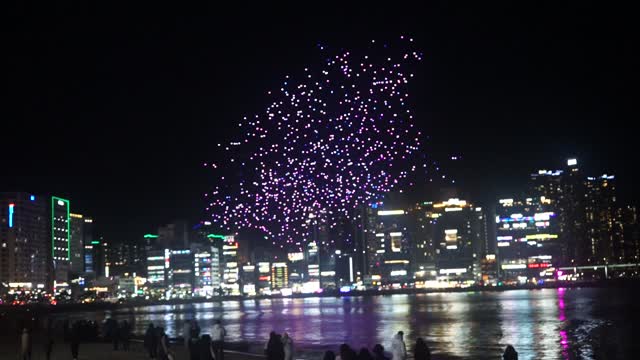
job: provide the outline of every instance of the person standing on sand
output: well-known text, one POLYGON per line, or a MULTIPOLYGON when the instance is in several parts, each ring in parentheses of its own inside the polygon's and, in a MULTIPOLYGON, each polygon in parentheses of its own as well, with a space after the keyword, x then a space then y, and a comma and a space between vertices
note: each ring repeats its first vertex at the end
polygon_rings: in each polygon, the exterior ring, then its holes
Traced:
POLYGON ((155 359, 157 352, 157 343, 156 330, 153 325, 153 323, 149 323, 149 324, 144 336, 144 342, 143 342, 145 349, 147 349, 150 359, 155 359))
POLYGON ((404 333, 400 330, 394 337, 392 341, 392 360, 407 360, 407 355, 406 346, 404 342, 403 337, 404 333))
POLYGON ((284 360, 293 360, 293 342, 288 333, 284 332, 282 339, 284 354, 284 360))
POLYGON ((225 328, 221 324, 221 320, 216 320, 212 330, 211 336, 212 340, 212 346, 214 350, 215 354, 215 360, 224 360, 224 337, 226 336, 226 332, 225 328))
POLYGON ((417 360, 431 360, 431 357, 430 350, 423 338, 418 338, 415 345, 414 350, 414 359, 417 360))

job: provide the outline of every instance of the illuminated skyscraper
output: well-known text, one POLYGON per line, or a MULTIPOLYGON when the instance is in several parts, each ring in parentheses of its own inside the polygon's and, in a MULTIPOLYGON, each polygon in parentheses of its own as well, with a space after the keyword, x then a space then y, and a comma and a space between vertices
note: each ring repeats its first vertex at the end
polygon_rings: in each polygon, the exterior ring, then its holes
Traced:
POLYGON ((382 283, 397 287, 404 286, 409 282, 413 282, 413 276, 411 272, 411 245, 410 218, 404 209, 384 209, 378 208, 376 212, 375 229, 367 247, 370 254, 369 273, 373 276, 380 277, 382 283))
POLYGON ((584 184, 585 190, 585 198, 584 205, 586 238, 588 249, 588 263, 598 264, 622 261, 622 247, 623 239, 621 219, 618 217, 619 213, 616 198, 615 176, 605 174, 598 177, 588 177, 584 184))
POLYGON ((280 290, 289 287, 288 270, 288 265, 284 262, 271 263, 271 287, 272 291, 276 290, 280 290))
POLYGON ((55 196, 51 198, 51 250, 54 269, 54 283, 57 287, 64 286, 68 280, 71 255, 70 241, 71 233, 70 201, 55 196))
POLYGON ((27 288, 47 287, 47 263, 50 252, 48 205, 46 198, 20 192, 0 193, 0 282, 19 288, 27 288))
POLYGON ((70 218, 70 270, 75 276, 83 274, 85 270, 84 261, 84 242, 84 220, 83 215, 71 213, 70 218))
POLYGON ((486 215, 482 208, 476 207, 468 201, 456 198, 452 198, 442 202, 426 202, 419 206, 418 233, 422 234, 420 246, 416 251, 422 251, 424 261, 435 260, 435 266, 436 276, 441 279, 460 281, 480 281, 483 277, 480 266, 480 262, 493 248, 487 238, 487 222, 486 215))
POLYGON ((497 255, 501 278, 507 282, 526 282, 534 279, 549 278, 553 276, 552 269, 561 263, 561 243, 558 231, 558 217, 556 213, 550 210, 550 205, 545 202, 541 202, 539 198, 530 198, 520 199, 510 198, 499 200, 496 211, 496 225, 497 255))

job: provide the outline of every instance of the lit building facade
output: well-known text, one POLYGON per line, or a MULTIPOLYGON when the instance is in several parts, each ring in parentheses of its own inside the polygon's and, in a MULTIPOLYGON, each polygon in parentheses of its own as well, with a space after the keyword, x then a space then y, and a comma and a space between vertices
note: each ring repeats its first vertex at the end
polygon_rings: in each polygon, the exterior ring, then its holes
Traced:
POLYGON ((84 245, 83 258, 84 274, 90 274, 94 277, 98 276, 97 265, 97 256, 94 247, 99 246, 99 242, 95 236, 93 229, 93 219, 85 216, 83 219, 83 237, 84 245))
POLYGON ((84 220, 83 215, 80 214, 70 213, 70 271, 75 276, 82 275, 85 271, 84 260, 84 220))
POLYGON ((219 253, 219 249, 210 245, 208 246, 201 246, 195 247, 194 254, 194 295, 201 297, 210 297, 218 295, 221 287, 219 253))
POLYGON ((71 223, 70 210, 70 204, 69 200, 63 199, 55 196, 51 198, 51 250, 54 269, 54 288, 66 287, 69 276, 70 262, 71 255, 70 242, 71 233, 70 228, 71 223))
POLYGON ((562 262, 562 246, 559 234, 559 222, 557 214, 550 210, 550 206, 539 198, 516 199, 510 198, 499 200, 496 210, 496 227, 497 255, 501 279, 507 283, 527 282, 547 279, 553 276, 552 270, 562 262))
POLYGON ((451 198, 446 201, 425 205, 425 218, 430 219, 425 226, 431 229, 432 240, 427 241, 433 243, 437 278, 441 280, 464 282, 490 281, 490 273, 482 273, 481 261, 488 255, 491 248, 487 239, 486 215, 482 208, 476 207, 468 201, 455 198, 451 198))
POLYGON ((183 298, 192 296, 192 292, 194 281, 194 257, 191 249, 177 249, 173 250, 165 249, 165 259, 169 259, 169 265, 166 271, 166 281, 167 285, 166 289, 167 293, 166 298, 183 298))
POLYGON ((289 288, 289 280, 288 267, 286 262, 275 262, 271 264, 271 292, 277 291, 281 291, 283 289, 289 288))
POLYGON ((267 295, 271 294, 271 262, 257 262, 257 272, 256 293, 259 295, 267 295))
POLYGON ((615 263, 623 261, 623 230, 617 203, 615 177, 607 174, 597 177, 588 177, 585 183, 585 198, 584 205, 586 238, 588 251, 588 263, 595 264, 615 263))
POLYGON ((20 192, 0 193, 0 281, 12 287, 23 288, 49 288, 47 275, 48 271, 48 259, 50 255, 50 233, 48 209, 46 198, 20 192))
POLYGON ((413 282, 410 260, 411 243, 409 227, 409 217, 403 209, 388 209, 390 210, 377 209, 376 216, 375 231, 369 242, 367 247, 370 254, 369 273, 373 276, 380 277, 382 285, 388 285, 394 287, 408 286, 407 284, 413 282))
POLYGON ((231 295, 235 296, 240 295, 239 274, 238 251, 238 242, 235 241, 235 236, 229 235, 224 237, 222 248, 222 288, 225 295, 231 295))
POLYGON ((247 296, 255 296, 257 292, 257 279, 256 266, 249 263, 242 266, 240 274, 240 282, 242 289, 242 295, 247 296))

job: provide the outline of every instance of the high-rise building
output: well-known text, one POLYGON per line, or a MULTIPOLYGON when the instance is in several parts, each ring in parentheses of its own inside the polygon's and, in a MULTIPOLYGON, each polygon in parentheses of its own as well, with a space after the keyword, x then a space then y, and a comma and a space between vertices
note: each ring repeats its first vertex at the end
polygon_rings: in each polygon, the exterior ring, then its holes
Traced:
POLYGON ((169 253, 165 253, 164 249, 160 250, 149 250, 147 253, 147 267, 146 271, 147 275, 147 283, 150 287, 161 288, 163 293, 166 285, 166 269, 168 269, 170 261, 169 253))
POLYGON ((84 261, 85 261, 84 256, 84 220, 83 215, 80 214, 70 213, 70 270, 73 275, 76 276, 83 274, 85 270, 84 261))
POLYGON ((69 276, 71 253, 70 241, 71 233, 70 227, 71 223, 70 210, 70 202, 68 200, 53 196, 51 199, 51 248, 54 270, 54 288, 66 287, 69 276))
POLYGON ((638 263, 640 259, 640 228, 639 226, 637 208, 634 206, 626 206, 619 209, 619 213, 618 217, 622 224, 623 238, 623 242, 620 247, 621 251, 621 257, 620 261, 626 263, 638 263))
POLYGON ((376 223, 374 237, 370 237, 367 248, 369 252, 370 266, 369 273, 380 277, 382 281, 383 285, 388 285, 396 287, 404 286, 408 283, 413 281, 413 276, 411 272, 410 256, 411 248, 410 218, 404 209, 387 209, 385 210, 378 208, 376 215, 376 223))
POLYGON ((49 221, 48 214, 48 204, 45 198, 22 192, 0 193, 0 218, 2 222, 0 228, 0 282, 20 288, 48 288, 48 260, 50 253, 49 221))
POLYGON ((247 296, 255 296, 257 291, 256 286, 256 282, 257 278, 256 273, 256 266, 249 263, 250 264, 243 265, 240 274, 240 281, 242 288, 242 295, 247 296))
POLYGON ((271 294, 271 262, 257 262, 257 277, 258 275, 256 286, 256 293, 259 295, 266 295, 271 294))
POLYGON ((426 247, 431 244, 434 248, 435 268, 439 279, 459 281, 479 281, 483 279, 480 263, 492 249, 491 243, 487 238, 487 223, 486 215, 481 207, 477 207, 467 201, 456 198, 452 198, 442 202, 427 202, 422 205, 425 220, 421 223, 421 231, 428 230, 424 233, 427 239, 423 239, 423 246, 420 250, 427 252, 432 250, 426 247))
POLYGON ((168 299, 176 297, 181 298, 193 296, 192 295, 194 280, 194 257, 191 249, 179 249, 173 250, 165 249, 165 259, 169 257, 169 265, 166 271, 166 278, 168 299))
POLYGON ((622 225, 619 218, 618 206, 616 202, 615 176, 605 174, 599 177, 588 177, 584 184, 585 191, 584 206, 585 221, 584 225, 588 247, 588 263, 599 264, 622 261, 622 246, 623 242, 622 225))
POLYGON ((223 292, 227 295, 240 295, 239 278, 238 246, 233 235, 224 236, 222 248, 222 286, 223 292))
POLYGON ((496 211, 496 226, 497 254, 501 277, 506 283, 524 282, 548 278, 553 276, 552 270, 561 263, 562 248, 559 233, 559 223, 557 214, 550 210, 550 205, 539 198, 516 199, 510 198, 499 200, 496 211))
POLYGON ((83 219, 84 225, 83 223, 84 259, 84 270, 85 274, 90 274, 94 277, 98 276, 97 265, 96 252, 95 247, 100 245, 99 241, 98 241, 93 232, 93 218, 84 217, 83 219))
POLYGON ((217 247, 210 245, 202 245, 198 246, 193 246, 194 252, 194 295, 202 297, 210 297, 217 295, 221 287, 219 255, 219 250, 217 247))
POLYGON ((281 291, 281 290, 289 287, 288 270, 288 265, 284 262, 275 262, 271 264, 271 290, 274 291, 281 291))

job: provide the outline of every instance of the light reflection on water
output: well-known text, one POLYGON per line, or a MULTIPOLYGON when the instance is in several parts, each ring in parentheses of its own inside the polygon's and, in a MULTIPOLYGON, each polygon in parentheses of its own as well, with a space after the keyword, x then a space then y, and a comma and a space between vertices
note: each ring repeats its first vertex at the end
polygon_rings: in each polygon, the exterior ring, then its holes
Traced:
POLYGON ((197 318, 203 333, 210 333, 214 320, 222 318, 231 340, 242 340, 257 344, 263 344, 270 331, 288 332, 295 341, 297 348, 314 349, 335 348, 344 341, 357 348, 381 343, 389 349, 392 335, 403 329, 409 349, 417 337, 424 337, 434 352, 464 358, 497 358, 507 344, 513 344, 522 359, 540 359, 545 358, 574 359, 577 350, 584 359, 595 358, 596 338, 606 328, 616 328, 620 340, 605 340, 617 344, 620 358, 624 358, 629 345, 624 344, 626 334, 633 331, 629 324, 635 321, 623 321, 616 309, 623 308, 633 315, 633 297, 620 289, 610 306, 607 294, 612 289, 547 289, 531 291, 448 293, 365 297, 245 300, 176 305, 161 305, 127 308, 115 312, 75 313, 70 316, 91 317, 99 321, 110 316, 131 322, 137 334, 142 334, 150 322, 163 327, 171 337, 181 336, 184 321, 197 318))

